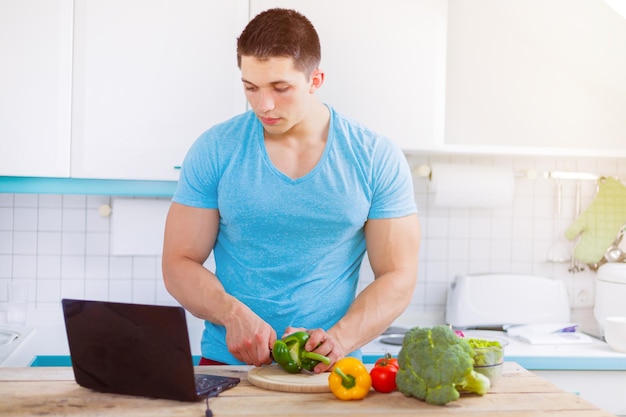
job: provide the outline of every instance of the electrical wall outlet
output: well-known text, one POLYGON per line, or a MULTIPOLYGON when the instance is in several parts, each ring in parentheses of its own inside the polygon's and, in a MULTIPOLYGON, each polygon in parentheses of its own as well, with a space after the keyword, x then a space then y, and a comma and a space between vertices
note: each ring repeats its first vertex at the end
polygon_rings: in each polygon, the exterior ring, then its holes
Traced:
POLYGON ((573 298, 571 308, 589 308, 594 306, 595 300, 595 277, 583 274, 575 276, 573 280, 573 298))

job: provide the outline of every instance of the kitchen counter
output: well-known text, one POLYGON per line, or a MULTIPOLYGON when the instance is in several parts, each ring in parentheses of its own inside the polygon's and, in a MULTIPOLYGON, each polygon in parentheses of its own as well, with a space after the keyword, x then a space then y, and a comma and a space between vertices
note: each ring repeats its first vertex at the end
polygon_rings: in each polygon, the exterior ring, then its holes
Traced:
MULTIPOLYGON (((596 407, 576 395, 565 392, 549 382, 512 362, 506 362, 502 376, 486 396, 464 395, 457 401, 444 406, 432 406, 414 398, 406 397, 400 393, 383 394, 372 391, 363 401, 339 401, 331 393, 309 394, 276 392, 254 387, 246 381, 247 366, 196 367, 196 371, 238 376, 243 380, 238 386, 222 393, 219 397, 210 399, 210 406, 215 416, 253 415, 258 416, 295 416, 330 415, 375 416, 401 415, 440 416, 448 414, 460 417, 472 416, 501 417, 549 416, 554 417, 607 417, 613 415, 596 407)), ((0 368, 0 415, 7 416, 46 415, 96 416, 204 416, 205 402, 188 403, 99 393, 80 387, 75 383, 71 368, 64 367, 46 368, 0 368)))
MULTIPOLYGON (((505 338, 508 344, 504 349, 505 360, 515 362, 529 370, 616 371, 626 371, 626 354, 613 351, 605 342, 595 337, 591 338, 592 344, 535 345, 508 338, 505 332, 496 332, 471 330, 467 332, 469 336, 479 336, 505 338)), ((20 330, 26 336, 19 339, 18 343, 12 343, 8 346, 0 346, 0 366, 9 367, 24 367, 32 363, 36 356, 68 356, 69 352, 62 315, 60 309, 30 315, 28 327, 20 330)), ((394 326, 405 328, 416 326, 432 326, 441 322, 444 318, 438 311, 419 315, 407 313, 394 322, 394 326)), ((399 352, 400 346, 384 344, 377 338, 362 348, 365 362, 371 363, 377 358, 388 352, 395 355, 399 352)), ((200 342, 203 326, 203 322, 187 313, 191 351, 193 355, 200 355, 200 342)))
MULTIPOLYGON (((626 371, 626 354, 613 351, 604 341, 592 337, 592 344, 533 345, 505 337, 507 333, 501 332, 469 331, 468 335, 483 335, 487 337, 497 337, 506 339, 508 344, 504 349, 505 360, 515 362, 530 370, 569 370, 576 371, 581 370, 601 371, 605 370, 618 371, 626 371)), ((21 338, 20 343, 0 348, 0 366, 11 367, 19 367, 28 366, 37 355, 68 356, 69 352, 63 323, 52 325, 43 325, 27 329, 28 337, 21 338)), ((399 352, 400 346, 384 344, 377 338, 362 348, 364 362, 372 363, 375 359, 388 352, 395 355, 399 352)), ((202 327, 202 323, 191 316, 188 320, 191 350, 193 355, 200 355, 200 339, 202 327)))
MULTIPOLYGON (((500 339, 504 340, 507 344, 504 349, 505 360, 515 362, 530 370, 604 371, 602 370, 621 371, 626 370, 626 354, 612 350, 607 343, 595 337, 590 337, 591 343, 569 344, 531 344, 507 337, 506 332, 470 330, 465 332, 468 337, 482 337, 500 339)), ((363 353, 366 358, 380 356, 387 352, 395 355, 400 351, 400 347, 379 342, 381 338, 377 338, 363 348, 363 353)))

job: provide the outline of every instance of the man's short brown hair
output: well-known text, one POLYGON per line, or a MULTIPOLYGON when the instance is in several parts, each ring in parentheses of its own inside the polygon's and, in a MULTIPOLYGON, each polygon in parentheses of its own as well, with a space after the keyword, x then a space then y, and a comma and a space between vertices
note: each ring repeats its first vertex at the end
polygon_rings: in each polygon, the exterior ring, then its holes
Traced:
POLYGON ((321 60, 321 49, 318 35, 313 25, 305 16, 294 10, 277 8, 273 8, 260 13, 250 21, 238 39, 237 44, 237 64, 241 68, 241 56, 250 56, 260 59, 266 59, 274 57, 290 57, 294 59, 294 67, 309 77, 314 70, 318 68, 321 60))

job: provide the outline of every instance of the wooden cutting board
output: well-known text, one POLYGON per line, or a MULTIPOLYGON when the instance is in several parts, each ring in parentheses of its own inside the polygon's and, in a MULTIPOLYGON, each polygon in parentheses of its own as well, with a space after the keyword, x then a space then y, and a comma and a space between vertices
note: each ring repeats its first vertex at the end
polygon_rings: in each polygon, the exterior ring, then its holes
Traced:
POLYGON ((328 383, 329 372, 314 375, 298 374, 291 374, 286 372, 276 364, 264 366, 254 368, 248 371, 247 379, 252 385, 269 390, 298 393, 318 393, 331 392, 328 383))

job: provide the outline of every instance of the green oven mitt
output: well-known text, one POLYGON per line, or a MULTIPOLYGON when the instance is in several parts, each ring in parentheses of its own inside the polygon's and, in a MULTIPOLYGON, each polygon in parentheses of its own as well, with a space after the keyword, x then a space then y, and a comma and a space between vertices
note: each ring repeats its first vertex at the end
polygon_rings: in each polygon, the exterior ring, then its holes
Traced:
POLYGON ((595 264, 599 262, 613 242, 621 229, 626 223, 626 187, 619 181, 613 178, 607 178, 601 183, 598 193, 590 205, 569 228, 565 233, 567 239, 572 240, 582 233, 580 240, 574 250, 574 257, 586 264, 595 264))

